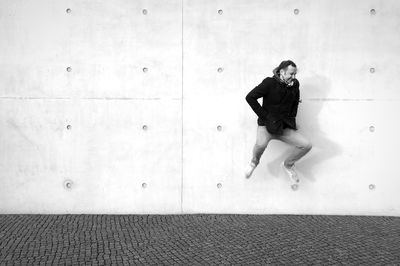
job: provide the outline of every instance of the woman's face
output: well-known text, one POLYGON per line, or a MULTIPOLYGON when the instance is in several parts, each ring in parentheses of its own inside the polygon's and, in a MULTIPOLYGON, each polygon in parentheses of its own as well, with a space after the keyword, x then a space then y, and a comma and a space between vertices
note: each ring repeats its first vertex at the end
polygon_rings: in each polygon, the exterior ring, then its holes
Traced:
POLYGON ((281 79, 287 83, 291 83, 294 80, 297 73, 297 68, 290 65, 289 65, 286 70, 281 69, 280 72, 281 79))

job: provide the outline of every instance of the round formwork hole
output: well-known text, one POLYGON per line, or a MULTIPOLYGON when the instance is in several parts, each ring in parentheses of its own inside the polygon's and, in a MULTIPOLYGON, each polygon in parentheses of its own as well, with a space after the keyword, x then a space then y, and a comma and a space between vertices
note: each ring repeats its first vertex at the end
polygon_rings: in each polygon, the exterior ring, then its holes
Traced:
POLYGON ((374 73, 375 72, 375 68, 370 68, 370 73, 374 73))
POLYGON ((299 9, 295 8, 297 9, 294 9, 294 14, 297 15, 299 14, 299 9))
POLYGON ((72 68, 71 67, 67 67, 66 71, 67 70, 69 72, 73 71, 72 70, 72 68))
POLYGON ((72 180, 68 180, 70 179, 64 181, 64 187, 67 189, 71 189, 73 184, 72 180))
POLYGON ((291 187, 293 191, 299 190, 298 189, 298 184, 292 184, 291 187))
POLYGON ((67 127, 67 130, 69 130, 71 129, 71 125, 67 125, 66 129, 67 127))
POLYGON ((142 188, 146 188, 147 186, 147 184, 146 183, 142 183, 142 188))
POLYGON ((71 13, 71 9, 69 7, 67 10, 66 8, 66 13, 71 13))
POLYGON ((375 131, 375 127, 374 126, 370 126, 369 128, 370 132, 374 132, 375 131))
POLYGON ((218 131, 221 131, 222 130, 222 126, 218 125, 217 128, 218 131))
POLYGON ((375 15, 376 14, 376 10, 375 9, 371 9, 370 12, 371 15, 375 15))
POLYGON ((219 9, 221 10, 218 10, 218 14, 222 15, 223 14, 223 10, 219 9))
POLYGON ((143 9, 142 11, 143 15, 147 15, 148 12, 147 9, 143 9))
POLYGON ((148 68, 146 67, 145 68, 144 66, 143 71, 145 74, 148 70, 148 68))
POLYGON ((216 70, 220 73, 223 72, 223 68, 221 67, 220 67, 216 70))
POLYGON ((143 130, 147 130, 148 128, 148 126, 147 125, 143 125, 142 128, 143 130))
POLYGON ((219 182, 217 185, 217 188, 221 188, 222 186, 221 182, 220 184, 219 182))
POLYGON ((376 186, 374 184, 370 184, 369 187, 370 190, 374 190, 376 186))

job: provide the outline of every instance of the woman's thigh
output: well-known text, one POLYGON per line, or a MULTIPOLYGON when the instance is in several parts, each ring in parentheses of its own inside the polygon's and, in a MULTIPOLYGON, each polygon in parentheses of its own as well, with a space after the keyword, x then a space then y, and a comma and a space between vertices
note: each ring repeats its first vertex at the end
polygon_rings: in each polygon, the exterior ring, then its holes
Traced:
POLYGON ((257 130, 256 144, 259 146, 267 146, 270 140, 274 138, 274 135, 270 134, 267 130, 265 126, 262 126, 258 125, 257 130))
POLYGON ((312 145, 310 141, 304 136, 296 130, 289 128, 285 128, 282 135, 277 138, 287 143, 295 146, 299 148, 311 148, 312 145))

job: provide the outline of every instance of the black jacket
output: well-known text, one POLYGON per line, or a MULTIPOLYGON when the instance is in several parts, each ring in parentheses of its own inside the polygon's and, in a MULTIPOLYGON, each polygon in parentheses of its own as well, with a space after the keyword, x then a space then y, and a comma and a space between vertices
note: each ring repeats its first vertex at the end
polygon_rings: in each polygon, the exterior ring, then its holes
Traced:
POLYGON ((268 132, 274 134, 283 135, 283 129, 287 127, 297 130, 295 118, 297 114, 298 105, 300 101, 299 83, 298 79, 294 79, 292 87, 283 82, 276 74, 272 77, 267 77, 258 85, 246 95, 245 99, 253 110, 258 115, 258 119, 257 121, 258 125, 267 127, 268 132), (263 101, 262 106, 258 103, 257 99, 263 97, 263 101))

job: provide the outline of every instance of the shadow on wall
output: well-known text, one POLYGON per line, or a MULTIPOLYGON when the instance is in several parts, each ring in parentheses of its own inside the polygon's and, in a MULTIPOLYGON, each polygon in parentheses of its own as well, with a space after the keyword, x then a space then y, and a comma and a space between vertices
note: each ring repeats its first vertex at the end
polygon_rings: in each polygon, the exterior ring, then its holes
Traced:
MULTIPOLYGON (((313 174, 313 166, 318 165, 342 153, 341 146, 335 142, 325 137, 325 133, 321 130, 319 122, 323 123, 323 120, 328 118, 319 119, 319 115, 323 107, 325 99, 330 89, 330 82, 326 77, 317 75, 306 79, 299 79, 300 83, 300 97, 302 101, 299 105, 296 120, 299 133, 309 139, 313 146, 310 152, 300 159, 296 164, 296 168, 301 178, 306 178, 313 181, 316 180, 313 174)), ((277 177, 280 170, 279 167, 280 162, 287 158, 291 150, 296 147, 290 146, 291 148, 289 149, 276 159, 268 163, 268 168, 271 173, 276 173, 277 177)), ((279 140, 271 140, 275 142, 279 140)))

